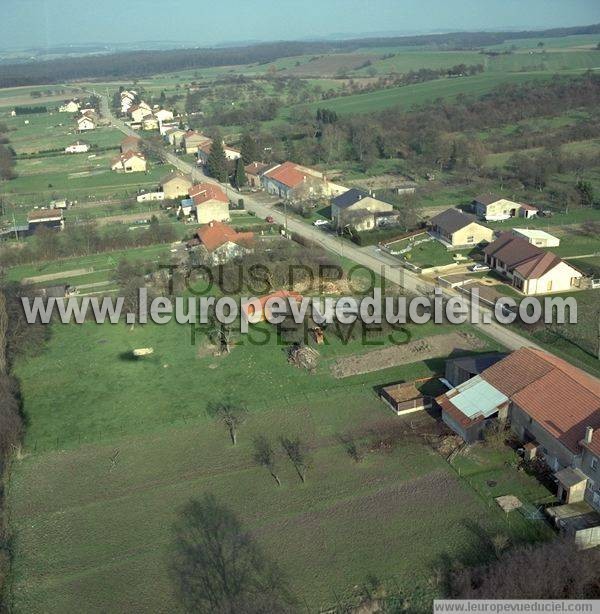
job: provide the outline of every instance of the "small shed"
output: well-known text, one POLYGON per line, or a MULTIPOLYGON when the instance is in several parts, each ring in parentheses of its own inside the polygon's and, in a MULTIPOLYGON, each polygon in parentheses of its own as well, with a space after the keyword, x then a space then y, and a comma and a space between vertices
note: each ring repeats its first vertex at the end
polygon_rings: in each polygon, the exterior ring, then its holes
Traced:
POLYGON ((432 402, 431 397, 423 395, 416 387, 413 381, 409 383, 404 383, 394 384, 383 387, 380 391, 380 398, 399 416, 431 408, 432 402))
POLYGON ((562 502, 567 504, 579 502, 584 500, 588 479, 585 474, 576 468, 567 467, 555 473, 554 476, 558 482, 558 489, 557 498, 562 502))
POLYGON ((590 505, 582 501, 580 502, 546 508, 546 512, 553 521, 557 529, 562 533, 572 538, 580 549, 585 549, 595 547, 600 545, 600 515, 590 505))

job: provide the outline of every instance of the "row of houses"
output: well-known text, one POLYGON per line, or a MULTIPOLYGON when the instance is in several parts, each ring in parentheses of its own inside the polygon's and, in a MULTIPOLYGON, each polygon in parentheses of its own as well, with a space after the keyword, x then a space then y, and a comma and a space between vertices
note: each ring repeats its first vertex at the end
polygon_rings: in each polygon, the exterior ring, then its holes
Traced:
MULTIPOLYGON (((484 437, 487 430, 496 423, 508 424, 513 434, 522 444, 526 460, 540 459, 551 469, 558 484, 558 497, 563 504, 570 504, 586 501, 593 509, 600 510, 600 380, 553 355, 535 348, 522 348, 508 355, 498 354, 454 359, 447 361, 446 378, 452 389, 435 399, 441 409, 442 420, 468 443, 472 443, 484 437)), ((600 536, 596 531, 595 538, 600 544, 600 536)))
POLYGON ((580 286, 583 275, 580 271, 553 253, 542 248, 558 246, 561 242, 557 238, 543 231, 524 229, 514 229, 510 232, 503 232, 498 235, 490 228, 480 223, 476 217, 453 207, 431 218, 429 225, 429 233, 449 249, 483 246, 484 263, 505 279, 514 287, 525 295, 530 295, 566 291, 580 286))
POLYGON ((160 130, 162 135, 167 126, 171 127, 171 123, 174 119, 174 113, 157 105, 152 107, 143 100, 138 100, 138 94, 133 90, 129 91, 127 90, 120 93, 121 105, 121 112, 128 115, 131 121, 130 123, 131 127, 149 131, 154 130, 160 130))

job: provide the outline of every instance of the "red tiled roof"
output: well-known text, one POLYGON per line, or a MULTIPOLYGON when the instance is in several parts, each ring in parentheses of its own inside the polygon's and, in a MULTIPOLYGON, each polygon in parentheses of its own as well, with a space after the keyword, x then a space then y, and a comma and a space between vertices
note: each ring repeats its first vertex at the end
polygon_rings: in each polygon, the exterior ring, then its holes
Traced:
POLYGON ((534 211, 538 211, 538 208, 532 205, 523 203, 519 203, 523 209, 528 210, 534 211))
POLYGON ((521 348, 481 373, 481 377, 508 397, 560 442, 572 451, 577 452, 579 443, 583 438, 587 426, 600 428, 600 380, 580 370, 563 360, 551 354, 532 348, 521 348))
MULTIPOLYGON (((267 302, 272 299, 279 298, 293 298, 298 302, 302 301, 302 295, 294 291, 283 290, 279 290, 257 298, 262 312, 264 312, 267 302)), ((241 308, 247 316, 254 316, 256 312, 256 306, 254 302, 250 301, 241 305, 241 308)))
POLYGON ((228 203, 229 201, 227 196, 220 187, 215 184, 205 182, 192 186, 188 191, 189 196, 193 199, 195 205, 199 205, 211 200, 216 200, 221 202, 228 203))
POLYGON ((271 170, 266 172, 265 176, 277 181, 291 188, 295 188, 309 178, 315 178, 315 175, 311 175, 306 168, 289 161, 287 161, 271 170))
POLYGON ((214 221, 202 226, 196 232, 197 237, 210 253, 222 245, 230 241, 238 244, 247 245, 254 239, 254 233, 250 232, 238 232, 230 226, 221 222, 214 221))

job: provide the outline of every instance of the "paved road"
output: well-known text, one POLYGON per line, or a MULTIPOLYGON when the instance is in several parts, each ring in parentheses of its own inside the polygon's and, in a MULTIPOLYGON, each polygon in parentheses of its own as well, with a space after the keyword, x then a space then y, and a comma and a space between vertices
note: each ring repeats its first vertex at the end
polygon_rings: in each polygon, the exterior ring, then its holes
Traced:
MULTIPOLYGON (((243 193, 246 209, 252 210, 260 217, 272 216, 277 223, 283 224, 287 223, 288 230, 313 241, 328 250, 353 261, 377 273, 383 278, 401 287, 410 292, 420 294, 433 291, 435 286, 425 281, 415 274, 399 266, 395 258, 373 247, 361 248, 332 234, 287 215, 274 207, 276 200, 263 193, 255 194, 243 193)), ((523 347, 539 347, 507 327, 495 322, 488 324, 479 323, 474 324, 477 328, 509 349, 514 350, 523 347)), ((194 180, 218 184, 215 180, 206 176, 200 168, 180 159, 172 153, 167 153, 167 161, 180 171, 191 175, 194 180)), ((124 122, 113 115, 108 98, 100 93, 101 107, 103 116, 111 119, 112 124, 125 134, 139 136, 139 133, 133 130, 124 122)), ((485 307, 472 306, 473 311, 479 311, 482 316, 492 313, 485 307)), ((229 186, 219 184, 232 198, 238 193, 229 186)), ((454 290, 443 289, 445 297, 458 296, 454 290)))

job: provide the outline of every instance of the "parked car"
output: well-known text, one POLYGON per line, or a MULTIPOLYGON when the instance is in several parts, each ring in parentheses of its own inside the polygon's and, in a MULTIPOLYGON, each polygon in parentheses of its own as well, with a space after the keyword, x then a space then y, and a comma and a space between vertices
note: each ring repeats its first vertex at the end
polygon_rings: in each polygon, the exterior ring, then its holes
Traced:
POLYGON ((321 226, 325 226, 329 224, 328 220, 322 219, 317 219, 313 224, 313 225, 318 227, 321 226))
POLYGON ((274 218, 271 216, 267 216, 265 219, 265 221, 271 224, 274 223, 274 218))
POLYGON ((551 217, 554 215, 553 211, 549 210, 545 210, 541 211, 541 216, 544 217, 551 217))
POLYGON ((470 269, 473 272, 480 272, 489 271, 490 267, 489 266, 485 264, 478 263, 473 265, 470 269))

